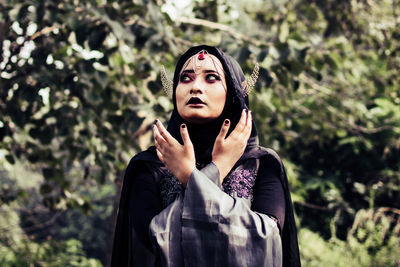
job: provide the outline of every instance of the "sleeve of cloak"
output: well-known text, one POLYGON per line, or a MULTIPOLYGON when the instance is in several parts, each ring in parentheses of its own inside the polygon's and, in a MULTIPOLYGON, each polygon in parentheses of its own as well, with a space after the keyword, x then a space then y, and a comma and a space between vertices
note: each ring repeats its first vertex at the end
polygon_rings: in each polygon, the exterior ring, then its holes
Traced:
POLYGON ((280 173, 280 166, 278 160, 272 160, 265 157, 260 158, 260 163, 254 188, 253 195, 254 198, 252 204, 251 209, 255 211, 269 215, 276 219, 278 223, 280 230, 282 230, 284 225, 285 219, 285 207, 286 205, 285 196, 282 183, 279 177, 280 173))
POLYGON ((131 161, 126 170, 121 195, 117 221, 115 231, 111 266, 130 266, 141 266, 145 267, 150 266, 154 266, 154 257, 149 248, 151 248, 149 237, 149 225, 152 218, 162 210, 161 203, 158 195, 157 188, 153 175, 148 169, 145 162, 141 161, 131 161))
POLYGON ((293 208, 289 186, 288 180, 284 166, 280 158, 274 150, 266 148, 267 153, 266 159, 270 161, 275 162, 274 165, 278 164, 280 169, 279 176, 282 186, 284 194, 285 200, 285 220, 282 226, 281 236, 282 240, 283 262, 283 267, 300 267, 301 265, 299 249, 297 237, 297 229, 295 221, 293 208))
POLYGON ((269 216, 251 210, 247 201, 240 198, 232 198, 221 190, 219 183, 219 171, 212 162, 201 171, 196 169, 192 173, 185 192, 180 198, 153 219, 150 228, 154 243, 160 253, 161 260, 165 266, 201 266, 282 266, 282 253, 281 240, 277 224, 269 216))

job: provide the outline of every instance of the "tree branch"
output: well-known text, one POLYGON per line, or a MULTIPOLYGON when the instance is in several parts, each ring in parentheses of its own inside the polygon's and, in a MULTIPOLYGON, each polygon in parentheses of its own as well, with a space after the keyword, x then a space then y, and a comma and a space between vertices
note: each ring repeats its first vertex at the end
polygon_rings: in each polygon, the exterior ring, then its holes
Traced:
POLYGON ((57 212, 54 216, 47 221, 43 223, 24 228, 23 229, 25 232, 34 231, 44 228, 53 224, 56 220, 62 213, 63 212, 57 212))
POLYGON ((239 33, 230 27, 226 25, 219 23, 213 22, 206 20, 196 18, 192 18, 182 17, 176 20, 177 23, 189 24, 193 25, 202 26, 212 29, 214 29, 226 32, 236 39, 242 40, 253 44, 257 46, 259 46, 263 44, 259 41, 254 39, 240 33, 239 33))
POLYGON ((50 27, 48 27, 48 26, 44 28, 39 31, 38 31, 30 37, 30 40, 33 40, 42 35, 43 35, 47 34, 51 32, 56 28, 58 27, 54 25, 50 27))
POLYGON ((331 210, 329 208, 313 204, 305 202, 299 201, 295 201, 295 203, 300 205, 306 207, 319 210, 324 211, 326 211, 331 210))

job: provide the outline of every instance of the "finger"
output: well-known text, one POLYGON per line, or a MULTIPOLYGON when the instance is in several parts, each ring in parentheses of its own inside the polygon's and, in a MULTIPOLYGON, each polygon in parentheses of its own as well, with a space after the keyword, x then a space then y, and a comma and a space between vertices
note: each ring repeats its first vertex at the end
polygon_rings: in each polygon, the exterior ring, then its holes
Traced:
POLYGON ((245 126, 248 127, 249 124, 251 124, 252 115, 250 110, 247 110, 246 115, 247 115, 246 118, 245 126))
POLYGON ((153 129, 154 137, 155 141, 158 141, 161 145, 161 142, 166 143, 166 141, 162 136, 159 131, 157 126, 155 125, 153 125, 153 129))
POLYGON ((161 151, 162 149, 162 148, 159 141, 158 141, 156 137, 154 139, 154 143, 157 150, 157 151, 161 151))
POLYGON ((246 125, 246 120, 247 116, 246 111, 247 110, 243 109, 240 120, 239 121, 235 128, 234 132, 239 134, 242 133, 246 125))
POLYGON ((251 111, 246 109, 244 113, 242 113, 242 116, 239 122, 238 123, 238 128, 235 134, 235 135, 238 139, 243 141, 244 144, 246 144, 251 134, 252 124, 252 118, 251 111))
POLYGON ((252 112, 249 110, 247 114, 246 122, 246 126, 245 127, 247 131, 251 131, 252 125, 252 112))
POLYGON ((159 133, 164 139, 164 140, 169 143, 174 141, 172 140, 175 140, 165 128, 162 123, 158 120, 156 120, 155 124, 159 133))
POLYGON ((154 135, 154 139, 155 145, 158 151, 163 154, 168 153, 168 148, 169 144, 160 134, 157 127, 155 126, 153 126, 154 135))
POLYGON ((164 163, 164 159, 161 153, 157 148, 156 151, 157 155, 160 160, 160 161, 164 163))
POLYGON ((252 113, 250 110, 248 113, 247 123, 246 121, 245 135, 245 139, 248 140, 251 134, 252 128, 252 113))
POLYGON ((229 119, 225 119, 225 120, 216 139, 217 140, 221 141, 225 139, 230 126, 230 121, 229 119))
POLYGON ((186 124, 182 124, 180 128, 180 130, 181 136, 185 147, 186 146, 190 148, 194 146, 193 145, 190 138, 187 128, 186 124))

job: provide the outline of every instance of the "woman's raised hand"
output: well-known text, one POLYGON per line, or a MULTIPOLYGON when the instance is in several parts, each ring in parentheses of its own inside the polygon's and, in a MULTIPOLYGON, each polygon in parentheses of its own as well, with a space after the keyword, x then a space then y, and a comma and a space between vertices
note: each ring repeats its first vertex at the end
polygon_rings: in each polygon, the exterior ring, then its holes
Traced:
POLYGON ((188 131, 186 125, 184 124, 181 125, 180 130, 184 145, 181 145, 165 128, 162 123, 157 120, 153 126, 153 131, 154 135, 155 145, 157 149, 157 155, 159 158, 165 165, 178 179, 185 187, 189 179, 192 172, 195 168, 195 157, 193 145, 190 139, 188 131))
POLYGON ((252 128, 252 116, 251 111, 246 112, 246 110, 243 110, 241 117, 238 123, 235 128, 227 138, 226 137, 230 125, 230 121, 226 120, 221 128, 220 132, 215 141, 212 153, 212 160, 219 170, 220 174, 220 179, 221 183, 235 164, 240 158, 243 154, 250 136, 252 128))

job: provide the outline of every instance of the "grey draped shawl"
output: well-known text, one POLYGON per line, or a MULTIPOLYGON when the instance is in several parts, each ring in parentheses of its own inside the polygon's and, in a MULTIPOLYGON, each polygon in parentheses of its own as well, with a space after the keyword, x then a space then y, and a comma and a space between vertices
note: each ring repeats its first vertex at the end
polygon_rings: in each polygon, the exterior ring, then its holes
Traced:
POLYGON ((177 267, 182 266, 236 266, 240 267, 249 266, 282 266, 282 247, 280 234, 276 222, 268 216, 251 210, 249 201, 244 198, 230 196, 221 190, 218 168, 211 162, 200 171, 196 169, 192 172, 190 179, 185 190, 180 193, 170 205, 153 218, 150 225, 150 233, 157 260, 163 266, 177 267))

